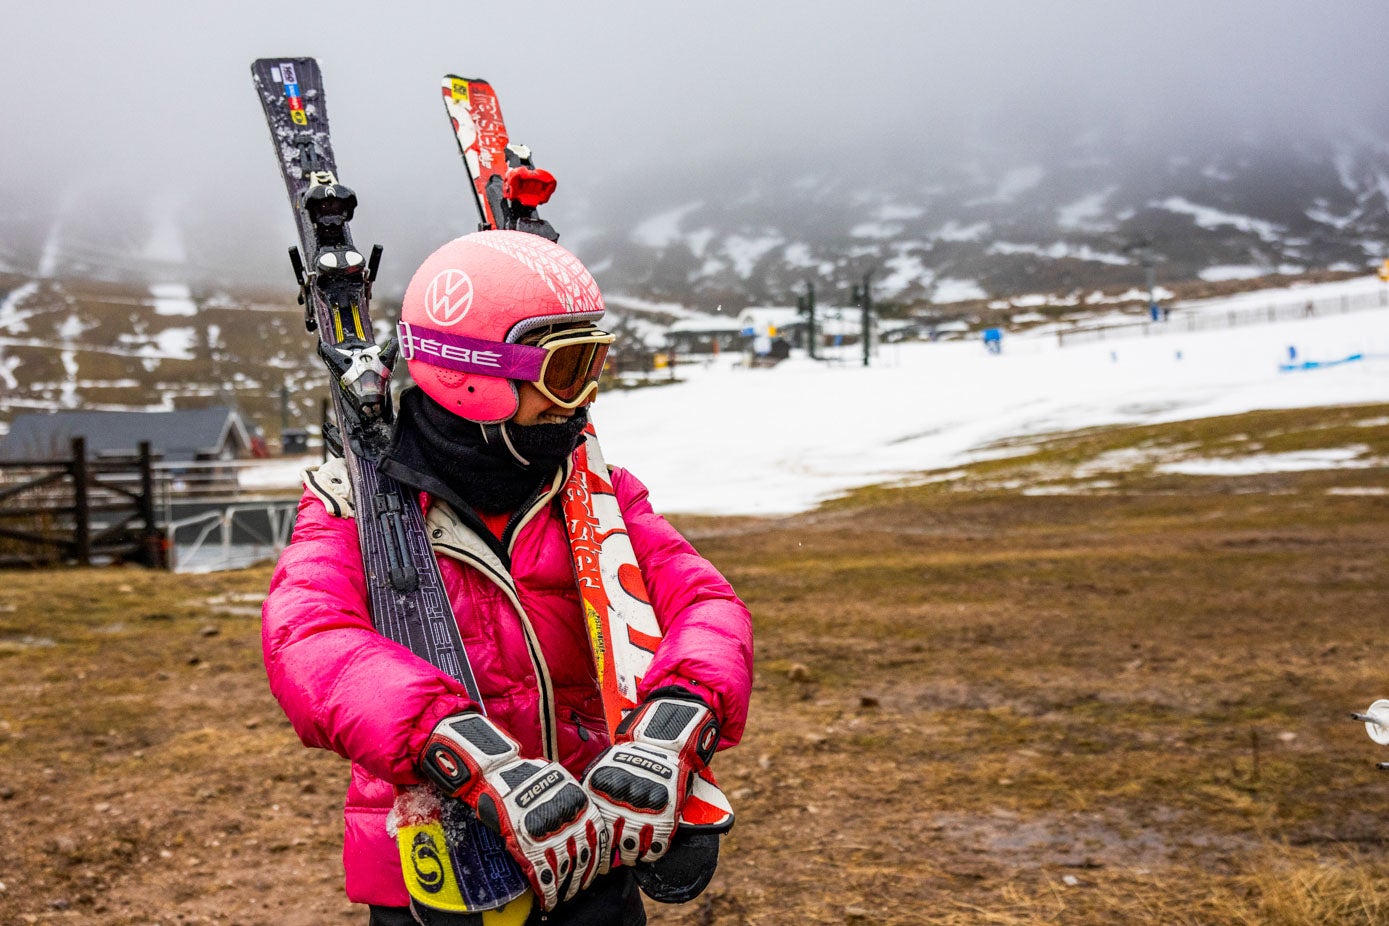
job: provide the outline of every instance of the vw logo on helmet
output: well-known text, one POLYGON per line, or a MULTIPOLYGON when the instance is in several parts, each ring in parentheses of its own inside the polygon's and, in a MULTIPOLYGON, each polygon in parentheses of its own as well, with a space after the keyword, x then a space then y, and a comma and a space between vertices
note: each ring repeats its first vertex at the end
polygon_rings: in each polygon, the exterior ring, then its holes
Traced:
POLYGON ((441 327, 448 327, 454 325, 465 317, 471 307, 474 291, 472 282, 467 274, 457 269, 448 269, 437 274, 427 287, 424 299, 426 313, 432 322, 441 327))

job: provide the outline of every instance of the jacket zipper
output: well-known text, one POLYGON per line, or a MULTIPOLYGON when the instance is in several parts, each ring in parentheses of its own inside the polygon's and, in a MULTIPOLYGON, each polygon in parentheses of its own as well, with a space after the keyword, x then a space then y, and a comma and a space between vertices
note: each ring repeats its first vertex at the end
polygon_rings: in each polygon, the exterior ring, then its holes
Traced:
MULTIPOLYGON (((538 690, 541 696, 541 720, 547 757, 555 761, 559 760, 557 738, 558 722, 557 707, 552 680, 530 620, 520 605, 519 594, 512 590, 512 597, 521 616, 523 627, 536 672, 538 690)), ((552 502, 567 478, 570 464, 566 461, 552 481, 549 491, 541 493, 521 516, 514 519, 504 532, 506 551, 510 560, 516 539, 523 528, 541 511, 552 502)))
MULTIPOLYGON (((539 696, 539 717, 545 758, 558 762, 557 730, 558 720, 553 684, 533 626, 519 599, 512 577, 507 573, 499 573, 486 561, 470 550, 446 544, 438 544, 440 548, 473 565, 505 592, 519 616, 530 659, 536 675, 536 685, 539 696)), ((504 532, 506 543, 505 551, 509 560, 516 536, 525 525, 556 496, 558 488, 567 478, 570 465, 566 462, 551 484, 550 490, 537 497, 531 506, 512 519, 504 532)))
POLYGON ((556 737, 555 701, 550 677, 532 624, 517 595, 509 576, 499 573, 487 562, 468 550, 448 544, 438 544, 437 548, 446 552, 458 560, 474 567, 504 592, 518 614, 531 663, 536 675, 536 684, 540 699, 540 715, 543 749, 545 758, 553 760, 557 758, 556 737))

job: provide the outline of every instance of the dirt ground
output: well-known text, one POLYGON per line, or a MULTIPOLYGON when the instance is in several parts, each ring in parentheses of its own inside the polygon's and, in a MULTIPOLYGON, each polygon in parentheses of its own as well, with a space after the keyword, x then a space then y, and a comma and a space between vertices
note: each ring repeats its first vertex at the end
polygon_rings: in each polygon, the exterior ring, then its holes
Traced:
MULTIPOLYGON (((1388 776, 1373 767, 1384 755, 1347 716, 1389 691, 1383 657, 1389 598, 1389 407, 1250 414, 1206 423, 1070 435, 917 487, 867 490, 803 516, 775 519, 680 519, 682 528, 729 576, 755 613, 758 669, 747 737, 714 765, 740 816, 713 886, 692 904, 651 910, 660 926, 810 924, 1389 923, 1388 776), (1165 454, 1231 455, 1353 445, 1367 447, 1362 468, 1226 477, 1173 476, 1150 465, 1165 454)), ((184 577, 122 568, 3 573, 0 582, 0 924, 364 926, 366 916, 341 896, 340 805, 347 763, 300 746, 268 693, 259 656, 258 615, 269 567, 234 573, 184 577)))

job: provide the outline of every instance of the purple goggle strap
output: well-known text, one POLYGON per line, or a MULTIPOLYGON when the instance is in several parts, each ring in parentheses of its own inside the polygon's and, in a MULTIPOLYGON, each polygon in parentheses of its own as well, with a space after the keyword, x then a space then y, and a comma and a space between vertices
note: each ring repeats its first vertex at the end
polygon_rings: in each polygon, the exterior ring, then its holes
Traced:
POLYGON ((471 338, 400 322, 397 327, 401 356, 458 372, 475 373, 530 382, 538 381, 548 351, 539 347, 471 338))

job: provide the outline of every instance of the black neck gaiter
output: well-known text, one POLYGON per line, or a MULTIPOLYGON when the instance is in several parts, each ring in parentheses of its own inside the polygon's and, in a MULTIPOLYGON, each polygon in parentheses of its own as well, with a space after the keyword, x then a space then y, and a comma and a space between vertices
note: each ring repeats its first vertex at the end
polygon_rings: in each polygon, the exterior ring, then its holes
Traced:
POLYGON ((579 444, 587 419, 587 408, 579 409, 566 423, 518 426, 508 422, 484 426, 452 414, 416 387, 402 393, 392 444, 386 456, 409 469, 444 483, 458 498, 479 512, 494 514, 516 511, 551 478, 579 444))

